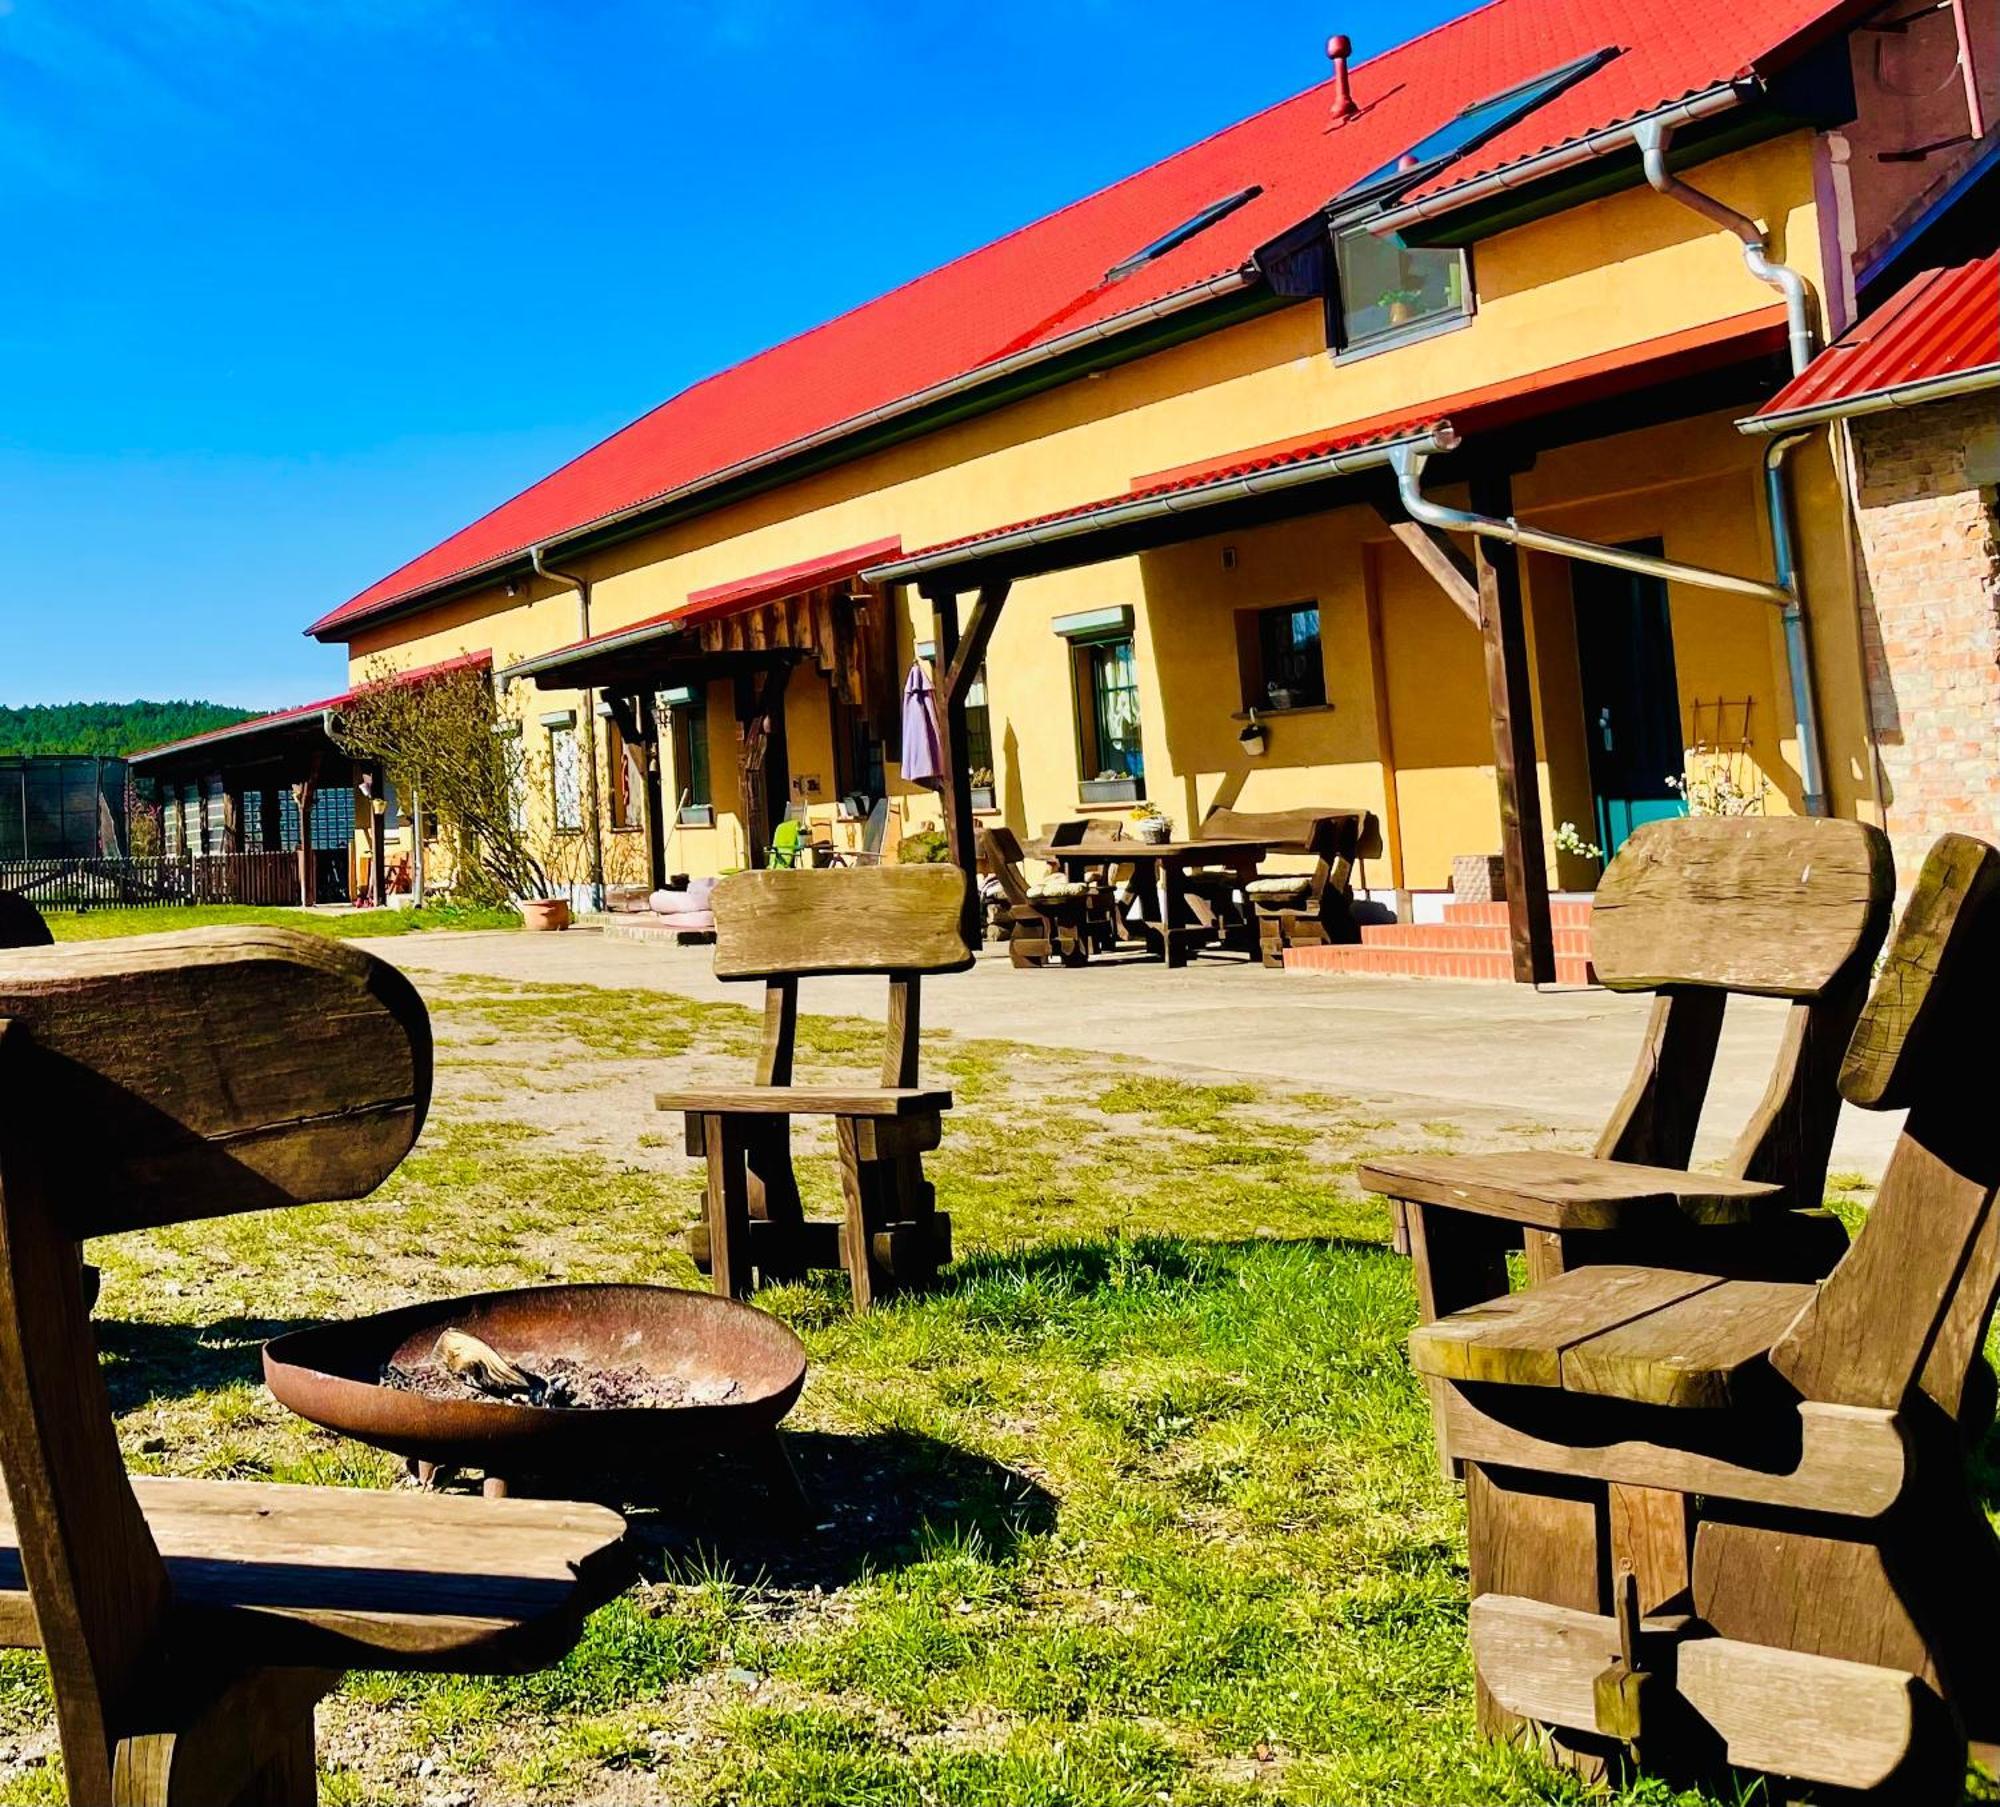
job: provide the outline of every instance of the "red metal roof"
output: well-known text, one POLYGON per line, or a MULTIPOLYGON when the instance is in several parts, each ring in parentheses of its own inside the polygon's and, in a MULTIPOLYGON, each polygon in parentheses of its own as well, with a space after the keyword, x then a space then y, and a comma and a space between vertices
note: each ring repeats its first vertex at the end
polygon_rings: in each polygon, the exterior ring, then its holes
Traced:
POLYGON ((1319 433, 1239 451, 1225 458, 1134 478, 1127 492, 924 548, 909 555, 912 559, 969 547, 1056 522, 1081 518, 1161 495, 1193 490, 1374 445, 1413 437, 1447 425, 1462 435, 1493 431, 1556 411, 1698 376, 1740 361, 1783 351, 1788 324, 1782 303, 1441 398, 1413 411, 1379 414, 1319 433))
POLYGON ((1965 265, 1921 273, 1828 348, 1751 418, 1758 424, 1803 413, 1821 417, 1853 411, 1884 392, 2000 365, 2000 251, 1965 265))
MULTIPOLYGON (((128 756, 128 763, 140 763, 187 751, 212 743, 230 741, 312 718, 351 703, 355 698, 379 687, 380 680, 351 688, 335 696, 254 717, 172 743, 167 743, 128 756)), ((400 673, 388 681, 405 685, 467 668, 490 666, 491 652, 482 650, 400 673)))
POLYGON ((1779 61, 1835 9, 1840 0, 1496 0, 1358 66, 1351 81, 1360 112, 1340 124, 1329 118, 1329 85, 1313 87, 1132 176, 688 389, 360 593, 308 630, 332 639, 381 610, 523 555, 530 546, 709 484, 1019 353, 1126 318, 1243 269, 1256 251, 1473 103, 1604 47, 1621 53, 1444 172, 1441 181, 1534 153, 1779 61), (1217 223, 1114 284, 1105 272, 1214 202, 1254 185, 1261 192, 1217 223))

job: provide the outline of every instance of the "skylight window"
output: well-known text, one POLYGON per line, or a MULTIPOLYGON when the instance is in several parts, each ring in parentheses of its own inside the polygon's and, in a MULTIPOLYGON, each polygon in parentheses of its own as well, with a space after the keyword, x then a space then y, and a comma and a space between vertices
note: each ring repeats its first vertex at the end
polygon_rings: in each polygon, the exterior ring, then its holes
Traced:
POLYGON ((1115 265, 1106 273, 1104 281, 1108 283, 1122 280, 1147 264, 1165 255, 1233 213, 1263 192, 1260 185, 1253 185, 1210 204, 1139 251, 1115 265))
POLYGON ((1393 187, 1403 187, 1499 133, 1618 54, 1615 49, 1604 49, 1574 60, 1529 81, 1473 103, 1397 157, 1350 186, 1338 199, 1344 205, 1393 187))

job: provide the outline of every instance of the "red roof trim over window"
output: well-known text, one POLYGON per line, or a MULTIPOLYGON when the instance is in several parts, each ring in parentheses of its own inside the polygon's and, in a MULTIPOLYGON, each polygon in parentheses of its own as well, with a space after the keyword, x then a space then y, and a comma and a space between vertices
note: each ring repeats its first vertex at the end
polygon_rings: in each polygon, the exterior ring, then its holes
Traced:
POLYGON ((2000 251, 1965 265, 1921 273, 1823 352, 1750 418, 1760 423, 1801 413, 1822 417, 1848 412, 1889 391, 2000 365, 2000 251))
POLYGON ((1779 304, 1435 400, 1414 411, 1378 414, 1325 432, 1271 443, 1216 460, 1134 478, 1128 492, 922 549, 913 558, 970 546, 1054 522, 1079 518, 1159 495, 1194 490, 1262 472, 1417 435, 1447 422, 1462 433, 1494 430, 1569 407, 1610 399, 1658 384, 1698 376, 1742 360, 1783 351, 1787 327, 1785 308, 1779 304))
POLYGON ((398 673, 389 678, 357 686, 335 696, 254 717, 172 743, 167 743, 127 756, 130 763, 148 761, 209 744, 237 739, 314 717, 339 708, 387 684, 412 684, 464 669, 491 666, 491 651, 484 650, 398 673))

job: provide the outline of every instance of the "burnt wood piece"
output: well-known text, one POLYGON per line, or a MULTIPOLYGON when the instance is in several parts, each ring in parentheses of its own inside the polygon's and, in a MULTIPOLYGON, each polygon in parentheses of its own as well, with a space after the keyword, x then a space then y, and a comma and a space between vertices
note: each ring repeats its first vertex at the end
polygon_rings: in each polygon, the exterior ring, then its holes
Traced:
POLYGON ((0 1456, 9 1510, 0 1534, 0 1633, 46 1652, 72 1800, 313 1800, 312 1708, 345 1667, 534 1668, 561 1655, 624 1575, 622 1519, 603 1508, 539 1502, 500 1522, 480 1500, 432 1500, 419 1529, 407 1499, 344 1489, 146 1481, 126 1477, 78 1281, 75 1243, 94 1234, 365 1195, 393 1171, 418 1135, 430 1093, 432 1060, 427 1013, 404 977, 355 948, 290 931, 224 929, 0 955, 0 1456))
POLYGON ((921 976, 965 970, 975 957, 966 933, 968 880, 955 865, 916 865, 744 872, 721 881, 713 894, 718 978, 766 982, 764 1033, 755 1072, 748 1086, 687 1088, 658 1094, 656 1108, 684 1112, 688 1152, 707 1165, 705 1219, 688 1237, 689 1252, 719 1294, 744 1299, 762 1282, 797 1279, 814 1268, 844 1266, 859 1310, 895 1289, 925 1285, 950 1258, 950 1227, 923 1172, 922 1155, 938 1146, 951 1092, 918 1085, 921 976), (801 1087, 793 1084, 799 978, 835 973, 881 975, 890 988, 882 1058, 876 1082, 801 1087), (789 1121, 800 1114, 832 1118, 845 1212, 840 1226, 813 1222, 803 1215, 789 1144, 789 1121))
MULTIPOLYGON (((1955 834, 1933 849, 1850 1045, 1840 1085, 1850 1104, 1909 1112, 1873 1209, 1842 1261, 1814 1287, 1728 1279, 1668 1268, 1587 1267, 1419 1328, 1411 1347, 1448 1419, 1450 1447, 1469 1472, 1604 1487, 1608 1528, 1653 1570, 1637 1601, 1685 1611, 1678 1624, 1641 1635, 1648 1688, 1627 1689, 1615 1564, 1599 1560, 1599 1598, 1575 1598, 1576 1544, 1604 1536, 1596 1522, 1475 1609, 1473 1643, 1486 1689, 1519 1716, 1637 1745, 1649 1765, 1691 1776, 1722 1763, 1901 1803, 1957 1800, 1968 1740, 1990 1746, 2000 1728, 1987 1631, 2000 1596, 2000 1545, 1967 1476, 1966 1446, 1989 1422, 1994 1391, 1982 1344, 2000 1286, 2000 1129, 1985 1068, 1965 1052, 1982 1044, 2000 1007, 2000 850, 1955 834), (1621 1662, 1588 1679, 1590 1662, 1615 1647, 1621 1662)), ((1853 957, 1809 921, 1813 970, 1838 976, 1853 957)))
MULTIPOLYGON (((1656 993, 1632 1076, 1590 1156, 1539 1153, 1375 1158, 1359 1174, 1405 1216, 1419 1200, 1501 1220, 1522 1243, 1534 1279, 1598 1261, 1681 1267, 1745 1280, 1810 1281, 1829 1273, 1846 1247, 1845 1232, 1820 1208, 1839 1104, 1838 1069, 1887 926, 1894 881, 1885 836, 1870 825, 1824 819, 1735 819, 1659 821, 1636 831, 1606 870, 1593 913, 1593 962, 1608 988, 1656 993), (1791 1005, 1767 1089, 1717 1174, 1687 1172, 1730 996, 1781 996, 1791 1005), (1802 946, 1786 941, 1785 925, 1799 922, 1802 946)), ((1438 1237, 1413 1254, 1420 1263, 1438 1259, 1438 1237)))

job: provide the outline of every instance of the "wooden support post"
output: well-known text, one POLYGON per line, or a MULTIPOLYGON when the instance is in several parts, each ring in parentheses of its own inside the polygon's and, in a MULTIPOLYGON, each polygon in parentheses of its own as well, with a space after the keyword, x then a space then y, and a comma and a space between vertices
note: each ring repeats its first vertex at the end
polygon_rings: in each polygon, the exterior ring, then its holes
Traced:
POLYGON ((1003 581, 982 587, 961 640, 957 594, 940 592, 929 596, 934 611, 937 683, 944 771, 943 802, 950 857, 968 877, 966 937, 975 947, 980 939, 978 892, 978 846, 971 800, 971 780, 966 702, 982 664, 1010 586, 1003 581))
POLYGON ((316 751, 309 756, 305 776, 291 788, 298 821, 298 847, 300 904, 310 908, 317 903, 317 880, 315 851, 312 845, 312 816, 318 790, 320 755, 316 751))
POLYGON ((379 766, 370 773, 372 781, 367 797, 367 833, 370 859, 369 902, 376 908, 384 907, 387 898, 386 859, 387 815, 386 808, 388 785, 386 773, 379 766))
POLYGON ((760 684, 755 678, 739 678, 738 701, 739 769, 740 801, 747 839, 746 862, 753 869, 765 865, 773 831, 764 790, 764 773, 774 712, 782 706, 783 694, 791 672, 791 660, 782 659, 764 674, 760 684))
MULTIPOLYGON (((1517 549, 1507 542, 1480 537, 1474 546, 1490 714, 1492 720, 1514 975, 1518 983, 1552 983, 1555 972, 1534 726, 1534 711, 1517 549)), ((1511 515, 1511 480, 1505 471, 1482 471, 1470 480, 1470 507, 1474 513, 1503 518, 1511 515)))

